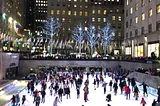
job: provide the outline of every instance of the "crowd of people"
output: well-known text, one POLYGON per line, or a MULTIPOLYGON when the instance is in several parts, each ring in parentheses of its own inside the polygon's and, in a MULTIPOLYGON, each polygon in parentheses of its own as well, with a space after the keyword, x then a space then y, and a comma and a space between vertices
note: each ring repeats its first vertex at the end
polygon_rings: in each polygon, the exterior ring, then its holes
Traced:
MULTIPOLYGON (((54 103, 53 101, 53 106, 56 106, 63 101, 63 96, 66 96, 67 100, 71 98, 70 94, 71 92, 70 87, 75 87, 76 89, 77 95, 77 99, 79 99, 80 95, 80 88, 84 86, 81 85, 85 84, 83 89, 84 93, 84 101, 87 102, 89 101, 88 94, 89 96, 89 84, 93 84, 94 90, 98 89, 100 86, 101 88, 100 84, 102 85, 104 92, 104 94, 106 94, 106 97, 107 105, 110 106, 110 101, 112 101, 112 93, 107 94, 106 93, 106 86, 108 85, 110 89, 111 93, 113 91, 115 96, 116 95, 119 87, 122 95, 123 93, 126 97, 126 100, 130 100, 131 96, 131 90, 134 94, 135 101, 136 100, 138 100, 139 94, 140 92, 138 87, 134 78, 130 79, 131 78, 121 77, 116 77, 120 75, 117 73, 113 73, 105 71, 103 73, 102 71, 97 74, 94 70, 89 71, 85 72, 80 70, 75 70, 71 72, 62 72, 60 73, 56 71, 49 70, 49 71, 39 73, 35 78, 28 82, 27 87, 28 93, 32 96, 34 97, 33 102, 35 106, 39 106, 41 104, 45 103, 46 93, 46 89, 49 89, 50 96, 55 96, 54 103), (40 84, 41 86, 41 90, 36 89, 36 87, 40 84), (89 77, 91 77, 95 80, 92 82, 90 82, 89 77), (110 77, 110 80, 106 81, 107 80, 103 80, 107 77, 110 77), (83 77, 86 73, 87 78, 83 77)), ((23 94, 21 101, 19 95, 17 94, 11 98, 12 102, 12 106, 18 106, 18 104, 23 105, 27 100, 26 96, 24 95, 23 94), (22 101, 21 102, 21 103, 18 102, 22 101)), ((160 88, 158 91, 158 99, 153 101, 152 106, 159 106, 160 102, 160 88)), ((143 96, 148 96, 147 89, 147 84, 143 83, 139 86, 143 86, 143 96)), ((141 98, 141 100, 140 104, 142 104, 142 106, 144 106, 147 104, 144 98, 141 98)))

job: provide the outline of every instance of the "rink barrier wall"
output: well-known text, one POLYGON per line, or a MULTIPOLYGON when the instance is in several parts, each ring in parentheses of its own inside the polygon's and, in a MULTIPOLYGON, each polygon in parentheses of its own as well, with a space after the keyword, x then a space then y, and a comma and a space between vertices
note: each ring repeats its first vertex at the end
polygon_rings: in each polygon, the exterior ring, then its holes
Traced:
MULTIPOLYGON (((23 96, 26 92, 26 88, 28 87, 26 87, 18 93, 20 98, 20 102, 21 102, 22 95, 23 96)), ((12 106, 12 100, 10 100, 3 106, 12 106)), ((15 95, 16 95, 16 94, 15 93, 15 95)), ((19 104, 20 104, 21 103, 19 103, 19 104)))
MULTIPOLYGON (((153 96, 158 97, 157 93, 158 91, 158 90, 152 87, 147 87, 147 93, 153 95, 153 96)), ((137 86, 139 89, 139 90, 143 91, 143 85, 141 86, 140 87, 141 83, 137 82, 136 81, 137 86)))

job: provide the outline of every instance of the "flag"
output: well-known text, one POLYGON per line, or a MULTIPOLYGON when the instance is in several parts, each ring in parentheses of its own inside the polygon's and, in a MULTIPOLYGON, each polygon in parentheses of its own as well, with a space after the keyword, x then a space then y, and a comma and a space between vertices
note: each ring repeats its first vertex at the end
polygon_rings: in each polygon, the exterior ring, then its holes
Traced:
POLYGON ((19 28, 18 24, 16 22, 14 27, 16 34, 18 34, 19 28))

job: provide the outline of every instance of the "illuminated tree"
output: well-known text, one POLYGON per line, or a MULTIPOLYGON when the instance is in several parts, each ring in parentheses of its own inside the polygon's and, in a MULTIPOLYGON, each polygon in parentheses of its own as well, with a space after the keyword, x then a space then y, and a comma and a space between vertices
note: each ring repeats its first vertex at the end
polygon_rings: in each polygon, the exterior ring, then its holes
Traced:
POLYGON ((49 51, 50 55, 52 55, 53 43, 53 38, 57 33, 58 35, 59 30, 61 26, 61 25, 58 21, 51 17, 52 18, 48 18, 48 19, 45 23, 44 27, 42 29, 42 33, 48 36, 49 36, 50 43, 49 41, 50 45, 50 53, 49 51))
POLYGON ((79 54, 81 54, 82 42, 84 39, 84 31, 82 27, 82 24, 78 24, 74 29, 72 32, 73 34, 72 38, 76 41, 76 43, 80 44, 79 45, 79 54))
POLYGON ((91 51, 90 49, 91 53, 91 57, 93 54, 93 50, 95 45, 99 40, 98 33, 96 33, 96 28, 92 25, 90 24, 88 29, 87 27, 87 30, 85 32, 85 36, 88 42, 89 42, 90 47, 91 51))
POLYGON ((109 46, 115 35, 115 30, 111 28, 111 24, 109 23, 107 23, 100 31, 101 38, 104 49, 104 56, 106 56, 106 48, 109 46))

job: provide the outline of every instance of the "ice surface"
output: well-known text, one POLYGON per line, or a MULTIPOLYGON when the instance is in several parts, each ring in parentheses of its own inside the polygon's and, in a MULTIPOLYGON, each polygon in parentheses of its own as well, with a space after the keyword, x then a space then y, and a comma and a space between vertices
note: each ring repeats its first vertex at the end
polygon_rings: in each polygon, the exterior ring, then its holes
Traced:
MULTIPOLYGON (((126 100, 126 98, 123 93, 122 95, 120 92, 120 88, 118 88, 118 92, 116 96, 114 95, 113 91, 110 92, 110 90, 108 84, 107 87, 106 94, 103 94, 103 88, 101 83, 98 89, 94 90, 93 79, 91 75, 89 78, 89 94, 88 96, 89 100, 88 102, 84 102, 84 94, 83 90, 84 84, 82 86, 80 90, 80 97, 78 100, 77 97, 76 88, 74 87, 70 87, 71 93, 71 98, 69 99, 67 99, 65 95, 64 97, 63 95, 62 102, 57 105, 60 106, 83 106, 81 105, 88 106, 107 106, 108 103, 112 106, 143 106, 140 103, 141 99, 143 96, 143 91, 140 91, 139 98, 136 102, 135 98, 133 97, 133 93, 131 93, 131 95, 130 100, 126 100), (106 99, 106 95, 109 93, 111 93, 111 94, 112 96, 112 101, 110 102, 107 102, 106 99)), ((41 103, 40 106, 53 106, 53 104, 55 97, 54 95, 50 96, 50 93, 48 88, 49 84, 49 81, 47 84, 46 97, 46 99, 45 103, 41 103)), ((23 106, 35 106, 35 104, 33 104, 33 96, 29 96, 31 95, 27 93, 27 90, 25 94, 27 99, 27 100, 23 106)), ((151 106, 153 99, 157 99, 157 98, 149 94, 148 97, 144 97, 147 103, 146 106, 151 106)), ((107 83, 110 81, 110 78, 108 77, 104 79, 107 83)), ((39 90, 41 89, 41 85, 39 85, 35 87, 39 90)), ((86 76, 84 76, 84 81, 86 78, 86 76)))

